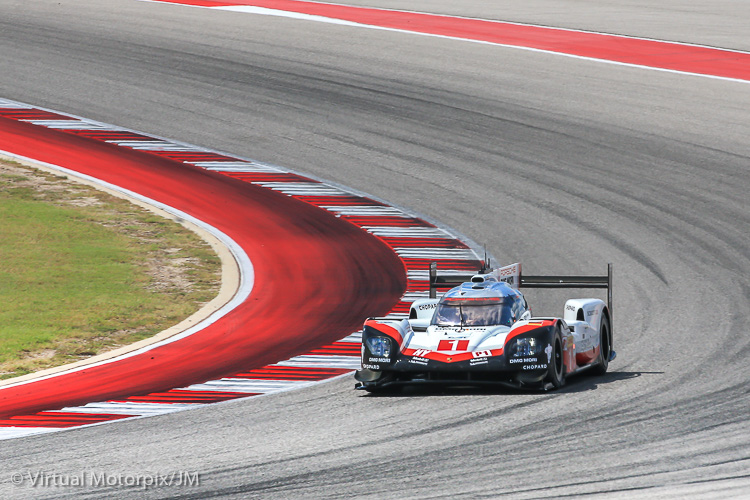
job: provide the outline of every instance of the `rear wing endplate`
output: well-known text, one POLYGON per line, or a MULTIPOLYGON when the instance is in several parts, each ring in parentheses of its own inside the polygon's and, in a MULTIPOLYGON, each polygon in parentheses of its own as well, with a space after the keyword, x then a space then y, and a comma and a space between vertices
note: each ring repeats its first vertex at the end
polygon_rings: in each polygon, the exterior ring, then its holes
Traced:
POLYGON ((429 298, 436 298, 438 289, 448 290, 465 282, 470 282, 472 277, 478 273, 492 274, 500 281, 504 281, 514 288, 549 288, 558 289, 562 288, 593 289, 607 289, 607 303, 611 322, 613 313, 612 305, 613 301, 612 295, 613 281, 613 265, 609 262, 606 275, 586 276, 538 275, 522 275, 521 270, 521 264, 517 263, 494 270, 479 270, 475 273, 459 272, 437 273, 437 262, 431 262, 429 270, 429 298))

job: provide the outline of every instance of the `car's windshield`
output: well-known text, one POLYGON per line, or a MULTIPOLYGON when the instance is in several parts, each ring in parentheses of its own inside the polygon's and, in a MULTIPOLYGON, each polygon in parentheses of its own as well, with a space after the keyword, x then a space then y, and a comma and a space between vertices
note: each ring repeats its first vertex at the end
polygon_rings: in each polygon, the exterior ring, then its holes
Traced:
POLYGON ((512 322, 512 315, 511 308, 503 304, 480 305, 455 303, 440 303, 437 308, 432 320, 432 325, 445 326, 489 326, 500 325, 511 326, 512 322))

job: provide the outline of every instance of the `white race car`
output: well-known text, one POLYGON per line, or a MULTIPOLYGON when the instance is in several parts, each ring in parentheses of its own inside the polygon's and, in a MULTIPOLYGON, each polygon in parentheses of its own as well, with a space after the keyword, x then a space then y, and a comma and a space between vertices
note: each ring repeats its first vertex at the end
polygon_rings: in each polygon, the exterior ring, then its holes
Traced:
POLYGON ((368 318, 364 324, 362 342, 362 369, 356 373, 357 388, 374 392, 406 384, 431 383, 455 385, 502 384, 517 387, 558 388, 563 385, 567 376, 587 370, 595 374, 604 374, 616 355, 613 349, 611 300, 612 296, 612 267, 610 263, 607 276, 522 276, 520 263, 472 275, 440 276, 433 263, 430 270, 430 298, 416 300, 411 306, 409 319, 368 318), (571 299, 566 302, 563 317, 533 317, 530 308, 519 287, 552 288, 607 288, 608 302, 595 298, 571 299), (439 299, 436 290, 457 285, 439 299))

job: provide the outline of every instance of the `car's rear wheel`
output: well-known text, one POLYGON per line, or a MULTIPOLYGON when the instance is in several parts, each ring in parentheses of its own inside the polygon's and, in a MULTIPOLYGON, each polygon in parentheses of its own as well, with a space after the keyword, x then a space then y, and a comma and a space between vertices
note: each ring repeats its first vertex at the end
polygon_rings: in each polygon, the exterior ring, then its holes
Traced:
POLYGON ((600 350, 598 358, 596 362, 596 366, 592 367, 590 373, 593 375, 603 375, 607 372, 612 350, 611 339, 611 333, 610 324, 608 318, 603 315, 600 327, 600 350))
POLYGON ((559 325, 557 325, 553 342, 551 345, 552 351, 550 356, 550 360, 548 364, 548 372, 545 378, 545 382, 550 385, 555 389, 562 387, 565 382, 565 371, 563 357, 564 352, 563 349, 562 333, 559 325))

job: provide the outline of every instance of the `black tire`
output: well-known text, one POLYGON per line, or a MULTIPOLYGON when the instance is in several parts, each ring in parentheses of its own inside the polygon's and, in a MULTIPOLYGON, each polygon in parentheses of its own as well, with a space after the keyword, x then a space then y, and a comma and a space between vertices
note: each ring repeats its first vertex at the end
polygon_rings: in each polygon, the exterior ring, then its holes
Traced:
POLYGON ((548 372, 544 382, 547 384, 551 384, 552 388, 556 389, 562 387, 565 382, 565 371, 563 357, 564 354, 563 349, 562 333, 559 325, 557 325, 552 344, 552 351, 549 364, 548 362, 548 372))
POLYGON ((600 329, 600 351, 599 356, 596 362, 596 366, 590 369, 590 373, 593 375, 602 375, 606 374, 612 350, 611 335, 611 330, 609 321, 607 316, 603 314, 600 329))

